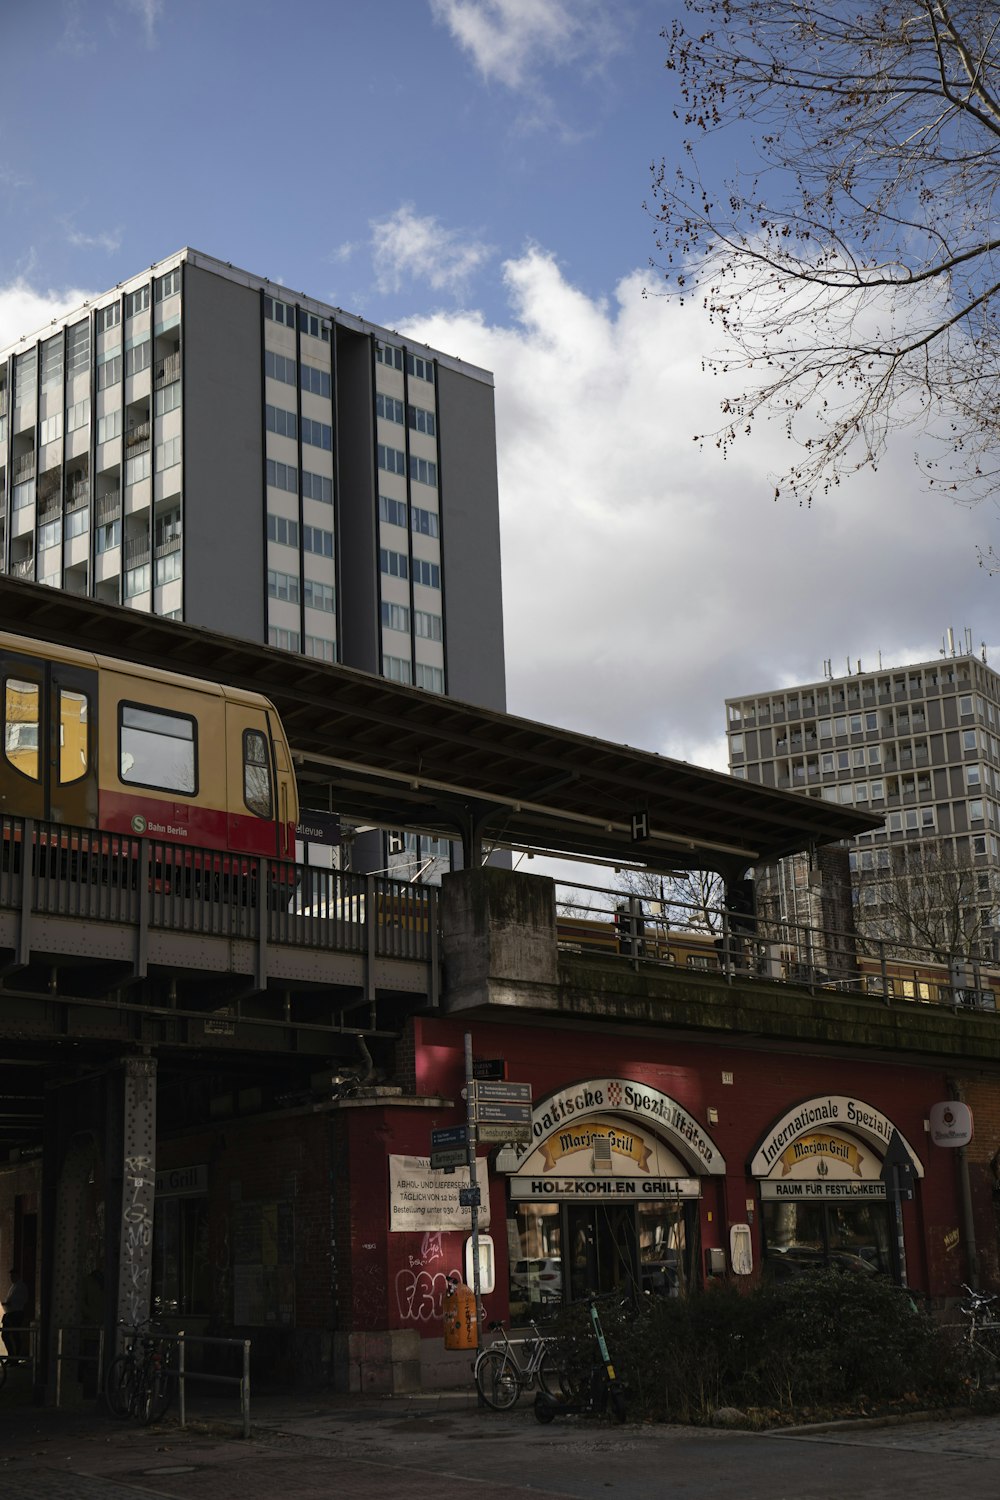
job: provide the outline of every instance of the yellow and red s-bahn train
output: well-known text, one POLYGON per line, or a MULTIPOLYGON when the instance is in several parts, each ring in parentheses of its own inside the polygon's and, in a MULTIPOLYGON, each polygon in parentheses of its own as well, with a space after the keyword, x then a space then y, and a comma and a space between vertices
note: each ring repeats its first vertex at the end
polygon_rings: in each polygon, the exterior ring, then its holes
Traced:
POLYGON ((298 801, 288 742, 274 707, 264 696, 0 631, 0 700, 4 717, 0 761, 0 813, 240 855, 294 860, 298 801))

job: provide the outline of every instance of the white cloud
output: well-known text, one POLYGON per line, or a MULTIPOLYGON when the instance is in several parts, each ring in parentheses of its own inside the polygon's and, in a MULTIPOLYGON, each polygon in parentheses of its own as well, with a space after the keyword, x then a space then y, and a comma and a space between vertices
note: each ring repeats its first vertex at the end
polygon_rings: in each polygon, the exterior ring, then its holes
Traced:
POLYGON ((95 294, 91 292, 71 289, 60 291, 36 291, 21 278, 0 287, 0 349, 17 343, 23 335, 30 339, 53 320, 78 307, 95 294))
POLYGON ((112 232, 106 232, 91 236, 75 230, 68 230, 68 240, 71 245, 78 248, 88 249, 95 248, 102 249, 109 253, 116 253, 121 248, 121 231, 116 229, 112 232))
POLYGON ((163 11, 163 0, 119 0, 119 4, 126 10, 136 15, 142 25, 145 36, 145 41, 147 49, 152 49, 157 45, 156 27, 163 11))
POLYGON ((976 646, 995 611, 999 584, 977 567, 976 546, 985 539, 991 511, 965 509, 924 492, 905 439, 895 439, 878 474, 862 473, 808 511, 774 498, 772 475, 788 462, 781 422, 760 428, 726 462, 712 446, 699 448, 690 435, 717 426, 721 382, 703 373, 701 360, 719 342, 701 307, 642 297, 644 272, 624 277, 609 303, 591 300, 571 284, 551 256, 533 248, 504 267, 512 314, 507 326, 490 326, 477 313, 441 314, 409 322, 410 334, 495 372, 510 710, 689 760, 723 767, 724 697, 820 678, 827 658, 842 672, 848 656, 865 667, 935 656, 947 625, 973 627, 976 646))
POLYGON ((434 217, 417 215, 413 204, 405 203, 385 219, 371 222, 373 263, 378 291, 385 294, 398 292, 407 280, 423 280, 434 290, 459 294, 465 289, 470 277, 488 261, 493 248, 478 239, 464 237, 459 231, 446 228, 434 217))
MULTIPOLYGON (((551 65, 597 67, 621 45, 616 23, 603 0, 429 0, 433 19, 446 26, 459 46, 469 54, 485 80, 495 80, 519 92, 535 86, 540 69, 551 65)), ((618 7, 617 17, 620 22, 624 8, 618 7)))

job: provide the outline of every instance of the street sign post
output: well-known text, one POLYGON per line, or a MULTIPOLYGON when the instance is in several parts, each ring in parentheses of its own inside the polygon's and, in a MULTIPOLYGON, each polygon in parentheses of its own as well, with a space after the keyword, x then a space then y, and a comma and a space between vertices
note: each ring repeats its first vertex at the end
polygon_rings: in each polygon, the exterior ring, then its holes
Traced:
POLYGON ((430 1155, 430 1166, 432 1170, 452 1170, 465 1164, 467 1160, 467 1147, 436 1151, 432 1151, 430 1155))
POLYGON ((432 1151, 448 1149, 467 1145, 468 1137, 468 1127, 464 1125, 431 1129, 431 1147, 432 1151))
POLYGON ((533 1139, 530 1119, 526 1122, 497 1122, 481 1123, 477 1129, 478 1139, 484 1144, 529 1144, 533 1139))
POLYGON ((532 1097, 531 1084, 502 1081, 473 1080, 471 1087, 470 1097, 478 1102, 518 1102, 530 1104, 532 1097))

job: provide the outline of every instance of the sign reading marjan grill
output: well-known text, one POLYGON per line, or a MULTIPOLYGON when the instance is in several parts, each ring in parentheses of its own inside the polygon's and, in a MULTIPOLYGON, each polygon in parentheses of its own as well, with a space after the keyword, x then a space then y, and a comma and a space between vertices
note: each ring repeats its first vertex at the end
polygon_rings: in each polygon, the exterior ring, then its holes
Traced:
POLYGON ((804 1102, 786 1113, 768 1132, 751 1162, 751 1173, 760 1180, 761 1198, 766 1201, 851 1198, 874 1199, 886 1197, 882 1177, 883 1159, 896 1129, 892 1121, 872 1106, 845 1096, 822 1096, 804 1102))
MULTIPOLYGON (((703 1127, 676 1101, 652 1087, 629 1079, 608 1077, 585 1080, 554 1093, 537 1105, 532 1114, 532 1143, 505 1148, 497 1157, 497 1170, 523 1178, 533 1171, 538 1178, 551 1173, 563 1156, 573 1157, 577 1151, 593 1153, 593 1139, 577 1147, 571 1143, 578 1137, 611 1132, 612 1159, 619 1157, 613 1176, 618 1176, 622 1158, 630 1154, 619 1149, 626 1136, 635 1136, 651 1154, 644 1166, 635 1156, 630 1158, 639 1172, 654 1177, 684 1177, 725 1174, 725 1160, 703 1127), (654 1164, 654 1153, 666 1151, 672 1170, 663 1173, 654 1164), (640 1122, 656 1132, 655 1137, 638 1130, 640 1122)), ((572 1168, 573 1176, 601 1175, 588 1168, 578 1170, 575 1161, 572 1168)))
POLYGON ((609 1116, 592 1115, 553 1132, 523 1159, 510 1181, 510 1196, 513 1201, 580 1198, 692 1198, 700 1195, 700 1181, 664 1142, 626 1121, 609 1116))

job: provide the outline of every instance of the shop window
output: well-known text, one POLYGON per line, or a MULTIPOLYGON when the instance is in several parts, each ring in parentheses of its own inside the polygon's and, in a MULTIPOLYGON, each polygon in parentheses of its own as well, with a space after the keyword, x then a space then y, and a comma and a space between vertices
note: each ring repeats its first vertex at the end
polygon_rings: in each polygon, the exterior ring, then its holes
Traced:
POLYGON ((563 1297, 561 1209, 558 1204, 519 1206, 515 1219, 508 1219, 508 1239, 510 1274, 510 1307, 512 1320, 521 1321, 540 1315, 548 1316, 562 1305, 563 1297))
POLYGON ((853 1271, 864 1275, 891 1274, 890 1243, 888 1205, 883 1201, 861 1202, 813 1201, 809 1202, 763 1202, 764 1273, 775 1280, 794 1279, 811 1270, 833 1268, 853 1271))

